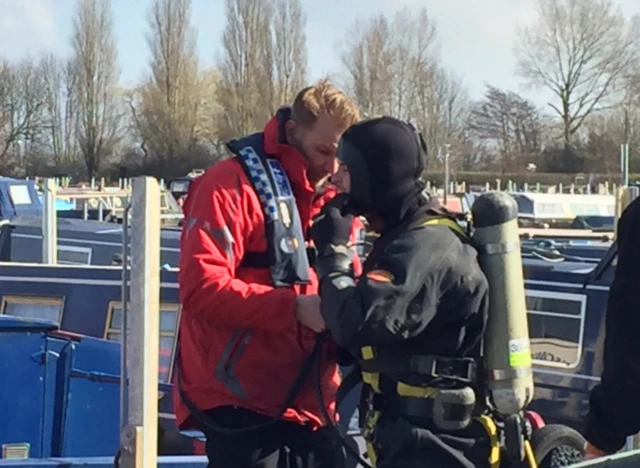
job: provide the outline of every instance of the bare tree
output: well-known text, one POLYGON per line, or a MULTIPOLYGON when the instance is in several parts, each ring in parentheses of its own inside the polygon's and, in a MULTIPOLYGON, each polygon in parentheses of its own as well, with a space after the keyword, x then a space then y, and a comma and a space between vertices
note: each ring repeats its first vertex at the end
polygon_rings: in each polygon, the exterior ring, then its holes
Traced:
POLYGON ((640 71, 636 70, 631 73, 628 77, 627 82, 627 86, 629 91, 628 95, 634 105, 640 107, 640 71))
POLYGON ((281 105, 291 101, 295 95, 305 84, 308 58, 305 29, 306 25, 306 16, 303 10, 300 0, 277 0, 272 26, 274 41, 274 78, 276 94, 276 105, 281 105))
POLYGON ((497 156, 499 168, 503 173, 524 168, 527 162, 536 161, 542 149, 542 126, 540 114, 534 104, 515 93, 501 90, 487 84, 484 99, 474 105, 469 122, 469 128, 475 139, 482 143, 487 151, 497 156))
POLYGON ((57 167, 67 166, 75 162, 77 150, 77 141, 75 137, 77 122, 75 96, 76 78, 72 61, 58 60, 55 56, 50 55, 44 58, 41 64, 41 71, 45 86, 45 115, 46 123, 45 127, 47 147, 52 154, 54 163, 57 167))
POLYGON ((627 138, 630 144, 630 159, 637 159, 637 149, 640 142, 640 132, 635 129, 640 116, 635 112, 626 115, 628 122, 620 118, 621 112, 612 112, 595 114, 586 120, 584 125, 586 132, 586 136, 582 150, 585 157, 588 170, 594 172, 610 174, 620 174, 620 142, 627 138), (629 132, 626 123, 631 123, 629 132))
POLYGON ((447 144, 457 146, 463 136, 469 111, 469 104, 467 94, 460 79, 442 67, 435 65, 416 70, 414 89, 415 95, 410 97, 410 116, 421 130, 429 147, 434 148, 436 154, 438 148, 442 148, 447 144))
POLYGON ((628 22, 619 8, 614 8, 612 0, 538 0, 538 18, 536 23, 522 30, 516 51, 518 59, 518 72, 529 84, 551 90, 559 100, 559 104, 548 103, 563 121, 563 142, 566 150, 571 145, 573 136, 589 115, 616 103, 614 97, 624 73, 639 59, 639 25, 637 16, 628 22))
POLYGON ((113 152, 119 140, 120 112, 117 91, 118 76, 117 61, 117 52, 114 38, 111 5, 111 0, 78 0, 74 27, 73 41, 74 57, 74 72, 77 78, 77 89, 78 119, 77 138, 89 177, 93 177, 100 168, 101 162, 113 152))
POLYGON ((226 139, 260 129, 280 106, 290 102, 306 81, 307 51, 305 30, 306 18, 299 0, 226 0, 226 25, 223 35, 223 54, 219 67, 221 75, 218 90, 218 101, 223 112, 220 118, 220 138, 226 139))
POLYGON ((399 117, 405 116, 419 120, 419 106, 417 100, 419 95, 425 98, 430 94, 425 91, 434 88, 434 81, 446 79, 446 72, 437 72, 439 64, 437 30, 425 7, 417 11, 406 8, 396 13, 391 28, 391 36, 393 40, 391 67, 391 79, 390 112, 399 117))
POLYGON ((220 135, 224 139, 249 133, 259 128, 260 102, 258 81, 262 73, 260 60, 264 53, 264 45, 269 43, 268 29, 264 27, 264 18, 270 16, 270 11, 265 0, 226 0, 226 24, 223 34, 223 56, 220 64, 221 80, 218 90, 218 100, 224 111, 220 127, 220 135))
POLYGON ((375 115, 389 112, 390 97, 392 86, 392 70, 391 65, 393 60, 394 48, 388 19, 383 15, 378 15, 363 23, 358 19, 349 29, 349 33, 345 38, 346 48, 341 55, 341 61, 347 75, 347 81, 346 86, 363 112, 368 115, 375 115))
POLYGON ((417 12, 407 9, 400 10, 391 21, 384 15, 377 15, 364 22, 357 20, 349 30, 344 42, 346 46, 342 51, 341 60, 346 77, 346 85, 364 112, 370 115, 387 114, 402 118, 415 120, 420 126, 431 117, 431 108, 434 98, 433 94, 439 60, 436 28, 424 7, 417 12))
POLYGON ((199 75, 199 67, 196 49, 196 34, 190 23, 191 11, 191 0, 155 0, 151 8, 149 18, 150 33, 147 40, 151 51, 151 79, 139 89, 139 102, 136 108, 136 99, 129 99, 129 104, 142 141, 142 149, 163 168, 185 159, 198 143, 201 137, 210 135, 210 129, 203 128, 201 114, 203 104, 207 99, 206 92, 213 92, 210 88, 205 87, 199 75))
POLYGON ((341 60, 346 77, 346 86, 367 115, 385 114, 413 121, 423 133, 431 154, 437 153, 437 148, 449 144, 463 148, 463 134, 468 116, 468 99, 462 82, 440 65, 439 51, 436 28, 425 7, 417 11, 408 9, 399 10, 391 21, 384 15, 377 15, 365 22, 356 21, 345 38, 346 47, 342 51, 341 60))
POLYGON ((261 12, 255 27, 255 33, 261 42, 261 46, 256 57, 256 71, 253 77, 257 100, 253 104, 254 108, 253 113, 254 113, 253 124, 256 128, 260 128, 274 113, 281 103, 276 102, 278 94, 275 72, 274 74, 275 56, 276 48, 272 28, 276 12, 275 5, 272 1, 263 1, 261 12))
POLYGON ((6 164, 10 152, 18 155, 18 167, 24 171, 25 167, 24 156, 28 146, 35 141, 42 124, 43 108, 45 102, 43 80, 35 63, 29 59, 18 64, 13 65, 5 61, 0 62, 0 163, 6 164))

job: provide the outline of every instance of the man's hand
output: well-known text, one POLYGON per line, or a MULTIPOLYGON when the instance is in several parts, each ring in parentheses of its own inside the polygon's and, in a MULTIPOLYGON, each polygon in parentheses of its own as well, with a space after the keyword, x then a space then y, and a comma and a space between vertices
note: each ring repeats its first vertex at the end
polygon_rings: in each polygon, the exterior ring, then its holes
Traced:
POLYGON ((604 452, 591 444, 591 443, 587 442, 585 446, 585 454, 584 459, 585 461, 590 460, 596 459, 604 456, 608 454, 604 452))
POLYGON ((353 220, 353 216, 349 214, 343 214, 342 209, 347 198, 342 194, 336 197, 325 205, 322 210, 320 215, 315 219, 310 231, 310 235, 319 254, 324 255, 329 245, 339 246, 341 245, 348 246, 353 220))
POLYGON ((296 302, 295 315, 297 320, 305 326, 313 330, 314 332, 319 333, 325 329, 325 323, 320 311, 320 296, 316 295, 302 295, 296 297, 296 302))

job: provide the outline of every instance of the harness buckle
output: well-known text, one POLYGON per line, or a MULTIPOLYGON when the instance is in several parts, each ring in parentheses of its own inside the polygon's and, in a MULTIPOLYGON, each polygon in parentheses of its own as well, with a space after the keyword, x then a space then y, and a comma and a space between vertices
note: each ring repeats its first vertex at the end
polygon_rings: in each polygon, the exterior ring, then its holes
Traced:
POLYGON ((477 375, 477 366, 474 358, 448 358, 438 357, 431 360, 430 366, 431 368, 429 374, 435 378, 443 378, 451 380, 455 380, 467 383, 475 382, 477 375))

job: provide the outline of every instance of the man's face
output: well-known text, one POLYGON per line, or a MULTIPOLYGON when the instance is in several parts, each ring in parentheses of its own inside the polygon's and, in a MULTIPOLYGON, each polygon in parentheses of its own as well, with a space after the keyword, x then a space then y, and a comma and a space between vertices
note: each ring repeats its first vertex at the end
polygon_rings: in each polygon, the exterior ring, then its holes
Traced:
POLYGON ((350 174, 347 166, 343 163, 339 163, 337 171, 332 175, 330 181, 340 192, 345 193, 349 193, 351 185, 350 182, 350 174))
POLYGON ((315 184, 327 177, 335 173, 337 169, 337 146, 344 129, 339 125, 328 115, 320 115, 317 119, 314 125, 310 128, 304 128, 293 123, 291 130, 293 138, 288 137, 290 142, 304 155, 307 160, 307 175, 311 183, 315 184))

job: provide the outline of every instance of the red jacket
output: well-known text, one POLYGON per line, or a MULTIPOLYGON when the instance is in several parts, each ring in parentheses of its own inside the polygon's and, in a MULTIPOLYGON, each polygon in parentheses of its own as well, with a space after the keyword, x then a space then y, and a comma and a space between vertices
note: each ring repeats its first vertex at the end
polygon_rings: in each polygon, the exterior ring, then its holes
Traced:
MULTIPOLYGON (((263 214, 259 199, 239 162, 233 158, 216 163, 192 183, 184 205, 185 219, 181 240, 179 285, 182 307, 179 336, 182 388, 198 409, 205 410, 226 405, 235 405, 271 416, 276 416, 300 370, 302 363, 313 348, 316 334, 295 320, 295 297, 300 294, 316 294, 318 285, 316 274, 311 270, 311 284, 289 288, 273 288, 269 270, 238 267, 245 252, 264 252, 267 247, 263 214)), ((309 226, 325 202, 335 195, 335 190, 328 189, 318 196, 307 179, 303 156, 290 146, 278 143, 278 122, 276 116, 264 128, 265 152, 280 161, 290 180, 296 199, 303 227, 309 226)), ((284 415, 285 419, 319 428, 323 423, 315 392, 314 379, 310 377, 294 405, 284 415)), ((336 361, 336 346, 331 340, 325 344, 321 371, 323 396, 329 414, 334 414, 336 390, 340 382, 336 361)), ((195 423, 175 390, 174 403, 178 426, 184 429, 195 427, 195 423)), ((355 256, 356 268, 360 269, 360 262, 355 256)))

